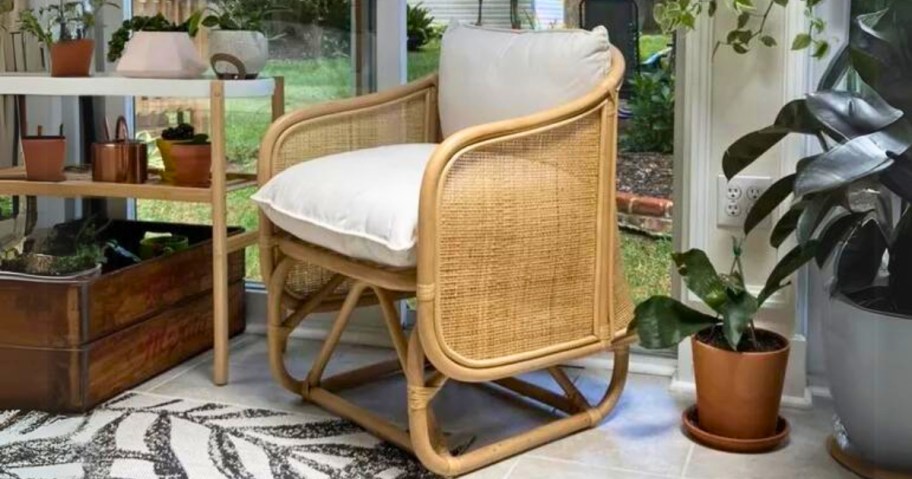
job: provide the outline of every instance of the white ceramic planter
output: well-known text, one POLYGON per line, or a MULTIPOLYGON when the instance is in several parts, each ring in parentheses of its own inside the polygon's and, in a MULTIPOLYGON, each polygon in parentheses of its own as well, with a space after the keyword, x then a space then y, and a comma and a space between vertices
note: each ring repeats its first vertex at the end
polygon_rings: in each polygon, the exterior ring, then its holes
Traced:
MULTIPOLYGON (((246 78, 256 78, 266 65, 268 58, 268 41, 263 33, 256 31, 236 31, 212 30, 209 34, 209 49, 210 57, 221 54, 233 56, 242 63, 246 74, 246 78)), ((227 62, 219 62, 212 67, 217 74, 237 75, 238 71, 235 66, 227 62)))
POLYGON ((190 36, 184 32, 140 32, 135 33, 127 43, 121 58, 117 63, 116 72, 120 75, 128 77, 147 78, 198 78, 209 68, 200 56, 190 36))
POLYGON ((837 414, 845 430, 845 437, 841 439, 842 446, 880 468, 901 472, 912 473, 912 412, 909 407, 912 396, 912 318, 880 313, 859 307, 844 297, 837 295, 831 299, 825 326, 825 348, 828 376, 837 414))

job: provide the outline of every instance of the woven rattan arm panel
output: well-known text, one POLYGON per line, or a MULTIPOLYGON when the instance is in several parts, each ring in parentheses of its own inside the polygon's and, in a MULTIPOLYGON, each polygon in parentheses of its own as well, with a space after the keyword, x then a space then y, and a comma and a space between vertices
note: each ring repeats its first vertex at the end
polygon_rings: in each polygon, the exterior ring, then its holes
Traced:
POLYGON ((617 334, 626 331, 631 308, 617 254, 618 242, 614 203, 617 120, 616 91, 625 66, 618 52, 610 75, 598 90, 570 104, 525 118, 470 128, 448 138, 434 154, 423 181, 419 227, 418 301, 420 334, 430 360, 442 373, 463 381, 487 381, 545 367, 575 357, 591 354, 610 346, 617 334))

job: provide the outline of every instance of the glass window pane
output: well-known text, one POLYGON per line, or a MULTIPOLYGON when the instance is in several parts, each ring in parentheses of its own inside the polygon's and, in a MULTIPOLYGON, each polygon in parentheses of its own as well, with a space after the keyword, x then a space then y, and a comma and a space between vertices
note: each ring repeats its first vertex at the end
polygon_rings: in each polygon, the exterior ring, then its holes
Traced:
MULTIPOLYGON (((260 75, 285 77, 286 111, 355 95, 356 88, 352 41, 353 21, 351 0, 324 0, 318 1, 276 0, 280 12, 270 15, 264 26, 270 39, 269 46, 270 59, 260 75)), ((269 98, 230 99, 226 106, 226 148, 229 164, 229 171, 255 173, 259 144, 271 121, 271 106, 269 98)), ((151 143, 166 128, 184 122, 193 125, 198 132, 207 132, 209 127, 208 102, 171 99, 136 99, 136 128, 140 136, 151 143)), ((143 220, 209 224, 210 206, 142 200, 137 202, 137 217, 143 220)), ((249 199, 254 188, 230 193, 228 199, 228 225, 237 225, 253 231, 257 226, 257 209, 249 199)), ((193 9, 187 8, 180 10, 168 7, 173 3, 148 0, 134 0, 134 15, 153 15, 161 11, 170 18, 185 19, 193 9)), ((247 248, 247 276, 252 279, 260 278, 257 248, 247 248)), ((206 34, 202 31, 195 41, 206 59, 206 34)), ((204 9, 208 2, 196 0, 190 2, 172 2, 204 9)), ((156 148, 152 148, 150 162, 161 168, 161 160, 156 148)), ((240 0, 255 2, 263 0, 240 0)))

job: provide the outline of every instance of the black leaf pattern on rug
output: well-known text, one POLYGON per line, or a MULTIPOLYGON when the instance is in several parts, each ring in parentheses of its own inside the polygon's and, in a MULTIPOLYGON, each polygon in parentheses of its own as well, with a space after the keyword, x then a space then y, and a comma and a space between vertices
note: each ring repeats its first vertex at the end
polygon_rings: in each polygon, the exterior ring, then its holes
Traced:
POLYGON ((269 410, 191 401, 131 392, 117 398, 83 416, 60 416, 36 412, 0 411, 0 479, 42 475, 46 477, 101 479, 129 474, 133 477, 153 477, 159 479, 182 479, 190 477, 221 477, 229 479, 257 479, 263 477, 291 479, 319 476, 337 479, 421 479, 438 477, 424 469, 415 458, 393 446, 378 440, 350 422, 269 410))

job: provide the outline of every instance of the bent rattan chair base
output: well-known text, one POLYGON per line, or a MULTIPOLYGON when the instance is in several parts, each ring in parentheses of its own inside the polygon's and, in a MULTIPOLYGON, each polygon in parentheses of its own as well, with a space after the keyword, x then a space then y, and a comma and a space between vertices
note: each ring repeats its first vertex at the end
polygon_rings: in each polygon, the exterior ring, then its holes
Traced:
MULTIPOLYGON (((616 340, 610 347, 614 352, 614 368, 610 384, 599 404, 591 405, 562 370, 556 366, 546 368, 564 394, 558 394, 542 387, 514 378, 498 379, 494 384, 561 411, 565 416, 550 423, 502 441, 456 456, 450 453, 430 405, 449 378, 430 368, 417 329, 408 337, 401 326, 394 301, 398 298, 414 295, 414 271, 388 272, 380 281, 385 287, 368 280, 353 262, 336 263, 334 271, 345 271, 353 276, 335 274, 323 287, 306 298, 290 304, 284 292, 285 282, 296 260, 286 255, 277 265, 269 280, 269 327, 268 334, 271 369, 277 380, 287 389, 337 415, 352 421, 380 437, 415 455, 430 471, 447 476, 461 475, 582 430, 596 426, 616 405, 625 385, 628 369, 629 347, 633 340, 632 335, 616 340), (381 309, 398 359, 323 378, 324 371, 355 309, 367 292, 372 292, 381 309), (337 392, 397 373, 405 372, 410 429, 404 430, 383 418, 342 398, 337 392), (285 364, 285 352, 290 333, 308 314, 339 305, 337 318, 306 378, 293 378, 285 364), (341 304, 327 305, 335 291, 346 280, 352 281, 347 294, 341 304), (289 316, 285 314, 287 307, 293 311, 289 316)), ((280 247, 288 255, 290 249, 311 261, 321 252, 289 241, 280 247)))

